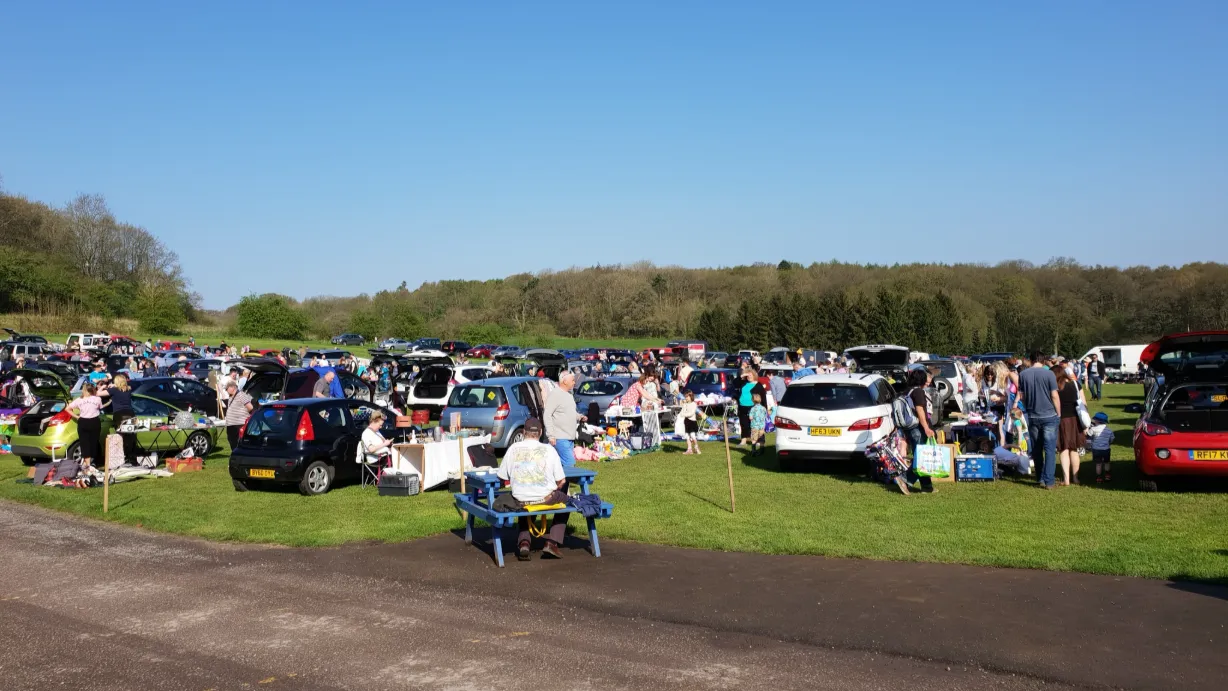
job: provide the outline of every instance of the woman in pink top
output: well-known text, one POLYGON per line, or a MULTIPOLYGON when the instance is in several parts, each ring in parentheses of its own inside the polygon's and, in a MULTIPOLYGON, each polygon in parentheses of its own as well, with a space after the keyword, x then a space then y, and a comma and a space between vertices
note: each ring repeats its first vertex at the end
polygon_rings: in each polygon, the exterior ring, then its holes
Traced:
POLYGON ((100 413, 103 403, 100 397, 96 395, 96 387, 90 383, 83 385, 83 393, 81 397, 70 402, 65 409, 70 412, 76 411, 78 434, 78 440, 82 461, 85 466, 91 465, 93 460, 99 457, 99 443, 101 423, 100 413))

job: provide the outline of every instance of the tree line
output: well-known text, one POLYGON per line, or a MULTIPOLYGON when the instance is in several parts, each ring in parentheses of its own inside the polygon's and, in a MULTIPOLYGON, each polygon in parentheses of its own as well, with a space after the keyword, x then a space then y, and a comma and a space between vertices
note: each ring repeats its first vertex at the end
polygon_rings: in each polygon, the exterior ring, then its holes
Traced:
POLYGON ((101 195, 81 194, 60 208, 12 194, 0 193, 0 313, 20 312, 47 315, 89 315, 107 318, 129 317, 137 319, 142 329, 151 333, 175 334, 186 322, 198 316, 198 297, 190 293, 176 254, 144 227, 118 221, 101 195))
MULTIPOLYGON (((1163 334, 1194 329, 1228 329, 1228 264, 1194 263, 1179 267, 1127 267, 1086 266, 1059 257, 1039 266, 1030 263, 863 265, 834 262, 805 265, 789 262, 703 269, 656 266, 648 262, 516 275, 484 281, 441 281, 350 297, 315 297, 301 302, 279 298, 302 316, 302 335, 329 336, 346 330, 373 336, 462 338, 471 342, 547 343, 554 335, 584 338, 622 337, 701 338, 722 349, 784 345, 834 350, 869 342, 895 343, 934 353, 1044 350, 1077 355, 1096 344, 1145 343, 1163 334)), ((234 322, 236 307, 223 318, 234 322)))

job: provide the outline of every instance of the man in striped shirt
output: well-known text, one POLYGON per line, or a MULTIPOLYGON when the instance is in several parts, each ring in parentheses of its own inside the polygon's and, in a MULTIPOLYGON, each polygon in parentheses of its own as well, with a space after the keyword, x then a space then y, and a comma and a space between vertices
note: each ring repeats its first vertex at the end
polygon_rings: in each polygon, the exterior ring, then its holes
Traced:
POLYGON ((240 431, 254 407, 250 395, 239 389, 234 381, 226 383, 226 390, 230 400, 225 416, 227 438, 232 451, 237 446, 240 431))

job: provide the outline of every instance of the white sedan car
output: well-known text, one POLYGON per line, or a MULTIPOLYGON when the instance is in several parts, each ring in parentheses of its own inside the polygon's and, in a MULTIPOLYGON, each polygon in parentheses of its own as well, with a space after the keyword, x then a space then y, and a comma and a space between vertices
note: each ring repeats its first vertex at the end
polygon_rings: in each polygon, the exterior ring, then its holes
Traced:
POLYGON ((896 397, 892 385, 878 374, 824 374, 804 377, 790 383, 777 410, 776 425, 776 447, 780 467, 784 470, 801 469, 805 461, 847 459, 862 456, 867 446, 888 436, 894 430, 891 401, 896 397))

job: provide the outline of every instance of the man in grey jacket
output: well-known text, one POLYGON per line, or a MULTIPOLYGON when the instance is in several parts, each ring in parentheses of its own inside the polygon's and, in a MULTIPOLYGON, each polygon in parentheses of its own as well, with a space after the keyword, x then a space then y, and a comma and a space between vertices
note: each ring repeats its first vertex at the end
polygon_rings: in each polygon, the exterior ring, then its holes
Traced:
POLYGON ((569 371, 564 371, 561 375, 557 386, 548 395, 545 402, 545 427, 549 442, 556 450, 564 467, 571 467, 575 466, 574 447, 579 422, 587 418, 578 414, 575 400, 571 392, 575 384, 575 375, 569 371))

